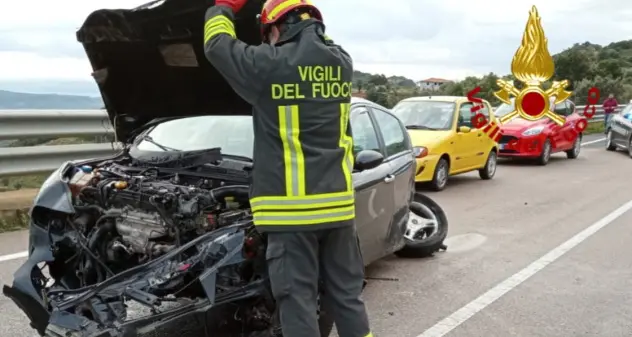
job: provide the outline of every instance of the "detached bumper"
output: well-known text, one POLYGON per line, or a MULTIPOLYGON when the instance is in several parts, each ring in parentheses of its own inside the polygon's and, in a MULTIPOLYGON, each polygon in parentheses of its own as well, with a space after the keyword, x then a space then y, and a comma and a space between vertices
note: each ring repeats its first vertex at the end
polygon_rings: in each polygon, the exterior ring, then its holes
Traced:
POLYGON ((515 135, 508 135, 504 134, 499 141, 499 149, 498 153, 499 157, 529 158, 532 158, 540 156, 544 142, 546 138, 541 135, 527 137, 515 135))
POLYGON ((41 303, 36 299, 15 287, 4 285, 3 288, 3 294, 14 302, 27 316, 31 320, 30 325, 33 329, 37 330, 40 335, 43 335, 49 320, 50 315, 41 303))

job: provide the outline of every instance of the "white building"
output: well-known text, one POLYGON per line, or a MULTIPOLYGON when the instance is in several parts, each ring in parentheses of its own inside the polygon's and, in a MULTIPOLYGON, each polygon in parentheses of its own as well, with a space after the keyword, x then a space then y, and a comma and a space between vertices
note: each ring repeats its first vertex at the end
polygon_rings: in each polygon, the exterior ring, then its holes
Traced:
POLYGON ((430 78, 417 82, 418 87, 422 90, 437 91, 442 84, 443 84, 451 82, 452 81, 444 79, 438 78, 430 78))

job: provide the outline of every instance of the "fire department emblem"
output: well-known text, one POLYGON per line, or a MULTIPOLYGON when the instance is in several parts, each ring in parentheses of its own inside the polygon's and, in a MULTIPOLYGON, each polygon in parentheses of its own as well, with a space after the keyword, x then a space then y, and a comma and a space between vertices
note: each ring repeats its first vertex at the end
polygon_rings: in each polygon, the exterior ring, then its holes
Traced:
POLYGON ((512 60, 511 72, 515 78, 524 84, 523 90, 516 88, 511 81, 497 80, 497 84, 500 89, 494 93, 497 98, 507 104, 511 105, 511 96, 515 97, 515 110, 500 118, 500 124, 504 123, 517 116, 530 121, 535 121, 547 117, 559 125, 564 125, 565 118, 554 113, 551 106, 551 98, 555 97, 554 104, 562 103, 573 93, 565 90, 569 84, 568 80, 554 81, 549 89, 544 90, 541 84, 554 76, 554 64, 553 59, 548 50, 548 41, 545 36, 541 23, 541 19, 535 6, 533 6, 529 14, 529 18, 523 36, 522 41, 512 60))

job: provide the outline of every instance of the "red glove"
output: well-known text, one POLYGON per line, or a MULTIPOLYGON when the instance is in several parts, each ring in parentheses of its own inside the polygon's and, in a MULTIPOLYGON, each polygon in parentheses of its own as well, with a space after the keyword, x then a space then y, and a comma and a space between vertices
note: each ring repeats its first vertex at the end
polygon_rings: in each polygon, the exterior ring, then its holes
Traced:
POLYGON ((218 6, 222 6, 227 7, 232 9, 233 13, 237 13, 240 11, 247 1, 248 0, 216 0, 215 5, 218 6))

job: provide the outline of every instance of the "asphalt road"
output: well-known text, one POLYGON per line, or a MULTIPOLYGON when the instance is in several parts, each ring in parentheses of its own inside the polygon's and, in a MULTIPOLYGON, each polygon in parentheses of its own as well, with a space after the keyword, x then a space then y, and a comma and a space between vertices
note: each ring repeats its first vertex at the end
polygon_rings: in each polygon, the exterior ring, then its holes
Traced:
MULTIPOLYGON (((611 337, 632 335, 632 294, 628 291, 632 285, 632 232, 629 225, 632 221, 632 193, 626 184, 632 171, 632 160, 624 153, 607 152, 603 148, 602 134, 585 137, 582 153, 577 160, 567 160, 563 154, 556 154, 547 167, 518 163, 501 163, 493 181, 481 181, 475 173, 454 177, 444 192, 427 194, 445 207, 450 222, 449 249, 432 258, 419 260, 389 257, 369 267, 368 276, 374 278, 396 278, 394 281, 370 280, 365 295, 375 336, 393 337, 479 337, 536 336, 551 337, 605 336, 611 337)), ((24 249, 26 241, 25 233, 0 234, 0 283, 11 282, 13 270, 23 261, 22 257, 8 256, 24 249)), ((0 314, 5 320, 0 326, 0 337, 34 337, 26 319, 13 303, 0 296, 0 314)))

